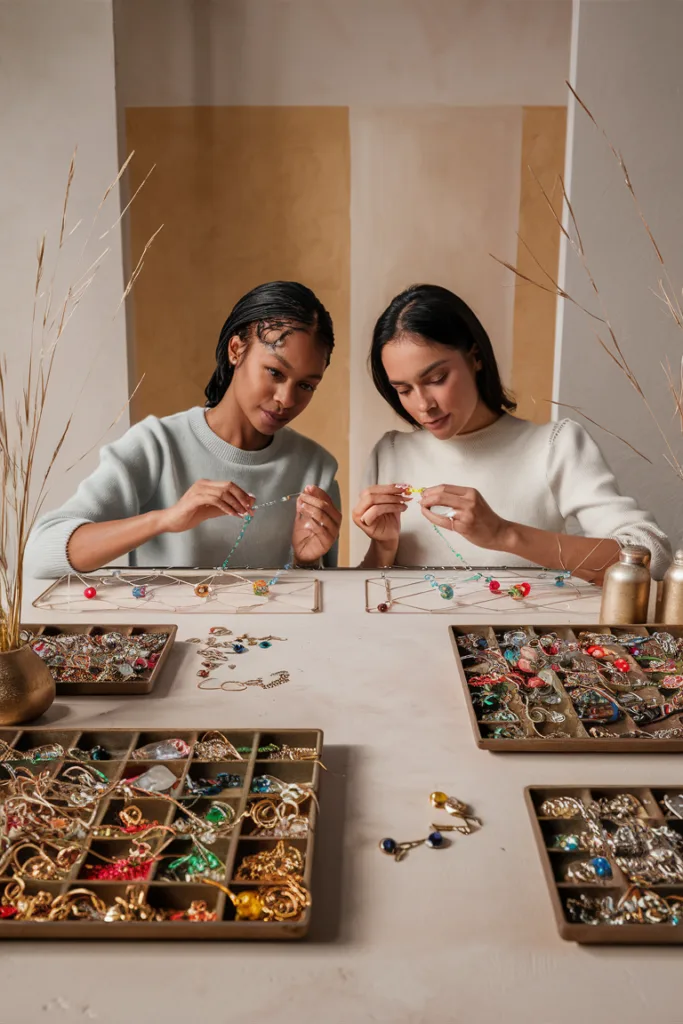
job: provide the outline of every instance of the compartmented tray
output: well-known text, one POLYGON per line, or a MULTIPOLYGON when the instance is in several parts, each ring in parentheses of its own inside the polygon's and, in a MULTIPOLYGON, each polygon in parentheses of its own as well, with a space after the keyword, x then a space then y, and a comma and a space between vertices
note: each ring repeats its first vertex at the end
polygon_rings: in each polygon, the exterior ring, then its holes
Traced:
MULTIPOLYGON (((70 766, 92 767, 105 774, 111 784, 99 801, 90 827, 119 823, 119 811, 134 804, 148 821, 171 827, 184 817, 181 808, 156 793, 127 795, 114 785, 162 764, 179 780, 170 795, 202 818, 214 800, 232 806, 236 822, 229 836, 207 846, 222 862, 220 881, 235 894, 278 883, 242 881, 236 876, 246 856, 274 848, 279 839, 259 836, 252 818, 241 817, 251 804, 274 794, 252 789, 255 778, 268 774, 283 782, 309 787, 311 792, 298 813, 308 818, 308 832, 285 838, 281 841, 299 851, 303 859, 303 882, 310 893, 323 737, 321 730, 272 729, 267 732, 250 729, 223 729, 219 730, 242 754, 243 760, 202 760, 194 753, 194 745, 208 730, 171 729, 138 731, 126 729, 90 730, 39 728, 25 730, 1 728, 0 742, 19 752, 50 744, 60 744, 65 754, 49 761, 6 760, 7 747, 0 762, 0 779, 9 778, 8 765, 37 774, 47 771, 52 779, 59 779, 70 766), (171 760, 139 760, 130 756, 139 747, 171 738, 184 740, 192 750, 189 756, 171 760), (233 776, 233 782, 217 794, 198 796, 186 792, 186 780, 217 780, 223 772, 233 776), (105 760, 70 759, 68 752, 75 748, 89 750, 100 745, 114 756, 105 760), (291 760, 281 748, 312 748, 315 759, 291 760), (263 750, 274 743, 281 751, 263 750)), ((163 838, 149 838, 151 846, 167 856, 152 864, 148 877, 137 882, 87 879, 87 865, 126 855, 136 835, 101 838, 89 833, 80 856, 62 881, 26 879, 26 895, 44 891, 55 897, 77 889, 88 889, 110 906, 132 885, 139 887, 151 908, 184 910, 194 901, 205 901, 217 920, 111 921, 71 919, 65 920, 13 920, 0 914, 0 939, 21 938, 186 939, 297 939, 305 936, 310 924, 311 906, 296 920, 238 920, 232 900, 219 888, 199 881, 168 881, 159 877, 173 858, 191 852, 192 841, 179 835, 166 845, 163 838)), ((0 875, 0 897, 13 878, 6 868, 0 875)), ((0 785, 0 812, 5 797, 0 785)), ((5 845, 0 863, 5 864, 5 845)), ((22 862, 36 850, 29 850, 22 862)))
MULTIPOLYGON (((607 844, 600 856, 609 862, 611 876, 602 881, 578 882, 565 880, 569 863, 589 859, 593 854, 582 849, 565 850, 554 846, 556 836, 581 834, 587 831, 587 820, 583 817, 545 817, 541 812, 544 801, 559 797, 569 797, 582 801, 587 808, 596 800, 607 800, 623 794, 630 794, 638 799, 645 810, 640 820, 654 827, 666 826, 683 838, 683 819, 668 812, 661 800, 668 795, 680 796, 679 805, 683 812, 683 786, 621 786, 574 787, 562 786, 526 787, 525 796, 560 936, 566 940, 584 944, 683 944, 683 911, 665 923, 649 923, 593 924, 574 919, 571 910, 582 898, 611 897, 615 905, 632 893, 634 884, 616 862, 613 851, 607 844)), ((660 899, 679 900, 683 909, 683 882, 638 885, 638 890, 652 892, 660 899)), ((597 819, 601 828, 613 835, 620 820, 609 814, 599 814, 597 819)))
MULTIPOLYGON (((633 643, 622 646, 619 639, 638 634, 646 643, 657 633, 667 633, 677 640, 683 639, 683 627, 660 625, 635 625, 609 626, 589 625, 451 626, 449 631, 476 743, 479 748, 501 752, 549 752, 674 753, 683 752, 683 673, 680 678, 680 687, 665 691, 654 678, 649 678, 632 655, 633 643), (587 632, 615 638, 602 644, 608 654, 599 664, 611 666, 616 658, 628 662, 628 672, 621 673, 628 682, 612 689, 603 678, 599 686, 614 700, 615 709, 620 705, 618 718, 613 721, 586 720, 578 715, 571 693, 576 700, 581 688, 562 685, 569 670, 546 668, 541 670, 546 682, 553 688, 552 703, 545 707, 522 689, 513 683, 504 684, 511 693, 504 707, 514 718, 491 720, 488 716, 497 712, 483 709, 481 692, 471 680, 488 673, 488 669, 477 670, 475 659, 461 645, 466 637, 474 637, 482 646, 477 653, 493 652, 494 658, 503 658, 502 636, 516 631, 526 633, 532 643, 552 633, 562 642, 576 643, 580 634, 587 632), (677 699, 681 703, 670 714, 651 722, 642 722, 643 710, 648 703, 663 709, 677 699), (629 691, 635 692, 637 700, 628 709, 624 695, 629 691), (657 736, 658 731, 681 730, 678 736, 657 736), (511 726, 517 735, 503 735, 511 726), (632 715, 640 717, 640 724, 632 715)), ((515 671, 514 665, 501 666, 501 673, 515 671)), ((679 657, 683 669, 683 647, 679 657)))
POLYGON ((114 681, 85 681, 81 682, 62 680, 53 672, 58 696, 115 695, 149 694, 157 683, 163 666, 169 655, 177 633, 177 625, 86 625, 70 623, 62 625, 48 624, 22 624, 20 628, 37 636, 48 638, 62 634, 92 636, 104 635, 115 632, 126 636, 135 637, 153 633, 166 633, 168 638, 161 651, 155 665, 136 674, 128 680, 114 681))

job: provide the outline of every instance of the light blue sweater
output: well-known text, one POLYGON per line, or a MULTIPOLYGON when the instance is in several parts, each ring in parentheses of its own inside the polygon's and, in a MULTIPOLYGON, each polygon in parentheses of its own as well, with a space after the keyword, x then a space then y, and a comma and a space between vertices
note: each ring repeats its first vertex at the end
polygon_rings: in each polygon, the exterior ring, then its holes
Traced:
MULTIPOLYGON (((337 507, 341 507, 335 460, 322 446, 287 427, 279 431, 266 449, 248 452, 228 444, 210 429, 201 406, 187 411, 161 419, 151 416, 130 428, 122 438, 102 448, 99 467, 81 483, 75 495, 60 508, 41 517, 30 536, 25 557, 25 572, 38 578, 60 577, 72 571, 66 554, 70 536, 81 524, 121 519, 172 506, 197 479, 232 481, 256 497, 258 504, 301 491, 307 485, 316 485, 328 493, 337 507)), ((227 516, 206 520, 191 531, 159 535, 129 554, 130 566, 217 568, 225 560, 244 522, 240 518, 227 516)), ((295 514, 295 500, 257 511, 229 565, 233 568, 278 568, 291 561, 291 537, 295 514)), ((336 565, 336 545, 324 559, 326 565, 336 565)))

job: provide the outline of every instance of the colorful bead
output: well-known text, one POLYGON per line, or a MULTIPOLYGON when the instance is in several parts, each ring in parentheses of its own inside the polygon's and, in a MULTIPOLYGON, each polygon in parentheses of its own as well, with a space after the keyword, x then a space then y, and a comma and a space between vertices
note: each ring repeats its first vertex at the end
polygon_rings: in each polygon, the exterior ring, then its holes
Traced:
POLYGON ((97 591, 95 587, 89 586, 84 589, 83 593, 86 599, 92 599, 96 597, 97 591))
POLYGON ((146 586, 134 586, 132 589, 132 596, 137 599, 144 598, 146 595, 146 586))
POLYGON ((389 609, 389 605, 385 603, 380 603, 377 607, 377 611, 381 613, 386 613, 389 609))
POLYGON ((604 648, 600 646, 596 645, 591 645, 586 648, 586 653, 590 656, 596 659, 601 659, 606 656, 606 652, 604 648))
POLYGON ((448 584, 441 584, 438 589, 441 597, 446 600, 451 600, 454 595, 454 591, 452 587, 448 584))
POLYGON ((240 643, 233 643, 233 652, 237 654, 241 654, 247 652, 247 647, 240 643))
POLYGON ((257 920, 261 917, 263 909, 263 904, 257 893, 250 891, 243 891, 236 895, 233 900, 237 919, 257 920))
POLYGON ((194 588, 194 592, 195 596, 202 598, 208 596, 210 588, 208 584, 197 584, 194 588))
POLYGON ((254 581, 252 585, 253 589, 253 593, 257 596, 267 596, 269 592, 269 586, 267 582, 262 579, 254 581))
POLYGON ((523 593, 524 598, 529 594, 531 589, 531 585, 527 582, 522 582, 519 586, 523 593))
POLYGON ((616 658, 613 663, 613 667, 619 671, 625 673, 630 671, 630 665, 628 661, 624 658, 616 658))
POLYGON ((448 795, 441 791, 435 791, 430 794, 429 800, 432 806, 436 808, 443 808, 448 800, 448 795))
POLYGON ((603 857, 596 857, 592 859, 591 863, 595 871, 597 877, 602 878, 612 878, 612 870, 609 861, 603 857))
POLYGON ((392 838, 385 838, 380 841, 379 847, 381 851, 388 854, 392 855, 396 852, 397 846, 396 841, 392 838))
POLYGON ((428 847, 433 848, 438 848, 442 846, 444 841, 443 835, 439 831, 435 831, 430 833, 425 842, 428 847))
POLYGON ((501 588, 500 582, 496 580, 491 580, 488 585, 490 592, 495 593, 499 592, 501 588))
POLYGON ((265 640, 258 643, 259 648, 263 649, 267 649, 271 647, 272 645, 271 641, 265 640))

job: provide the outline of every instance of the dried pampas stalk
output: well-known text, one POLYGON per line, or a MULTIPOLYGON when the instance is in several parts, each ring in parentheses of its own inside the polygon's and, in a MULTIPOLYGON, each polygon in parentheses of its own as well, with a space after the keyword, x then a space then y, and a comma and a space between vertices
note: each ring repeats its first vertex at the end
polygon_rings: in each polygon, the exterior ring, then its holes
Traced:
MULTIPOLYGON (((44 293, 42 288, 45 275, 46 237, 41 239, 38 249, 28 361, 19 402, 12 399, 6 354, 0 360, 0 652, 20 647, 20 629, 23 588, 23 563, 28 537, 43 506, 48 491, 50 480, 72 425, 75 407, 68 414, 47 459, 47 466, 39 480, 35 480, 38 447, 55 361, 66 327, 95 279, 108 249, 101 254, 67 291, 53 316, 56 275, 62 250, 75 229, 67 230, 69 202, 75 170, 75 152, 69 167, 54 267, 49 286, 44 293)), ((105 192, 96 212, 93 227, 106 200, 128 165, 130 156, 105 192)), ((129 294, 141 268, 142 257, 124 291, 124 298, 129 294)), ((158 230, 144 247, 144 256, 158 230)), ((114 420, 119 420, 128 403, 114 420)))
MULTIPOLYGON (((491 254, 493 258, 521 280, 572 303, 594 324, 593 332, 597 342, 628 381, 645 407, 665 447, 664 458, 679 478, 683 481, 683 456, 676 453, 667 426, 662 422, 636 373, 630 364, 610 320, 598 285, 590 267, 574 210, 561 177, 559 178, 569 229, 555 210, 551 197, 535 175, 537 185, 559 229, 582 266, 594 296, 600 308, 600 314, 592 311, 563 289, 543 267, 524 240, 520 240, 548 283, 536 281, 513 265, 491 254)), ((683 309, 678 299, 660 248, 642 210, 623 156, 568 81, 567 86, 579 106, 604 138, 621 171, 624 184, 635 206, 638 216, 661 269, 662 276, 658 281, 657 294, 677 327, 683 330, 683 309)), ((679 433, 683 433, 683 360, 677 381, 668 363, 662 367, 668 388, 673 400, 673 413, 679 424, 679 433)), ((652 461, 627 440, 590 417, 579 408, 568 406, 599 428, 619 440, 647 462, 652 461)))

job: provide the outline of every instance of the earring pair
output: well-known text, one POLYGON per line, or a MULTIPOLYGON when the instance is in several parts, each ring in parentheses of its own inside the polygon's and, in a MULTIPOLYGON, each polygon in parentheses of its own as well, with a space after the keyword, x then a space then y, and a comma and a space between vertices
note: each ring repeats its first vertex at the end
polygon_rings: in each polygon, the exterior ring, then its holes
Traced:
POLYGON ((383 853, 393 856, 397 862, 403 859, 409 851, 422 845, 435 849, 448 845, 448 840, 444 837, 443 832, 457 832, 463 835, 468 835, 481 826, 481 821, 471 813, 467 804, 440 791, 434 791, 429 798, 431 806, 440 810, 444 810, 451 815, 461 820, 462 824, 454 825, 440 825, 433 822, 430 826, 432 830, 426 837, 419 840, 399 842, 389 836, 379 841, 379 848, 383 853))

